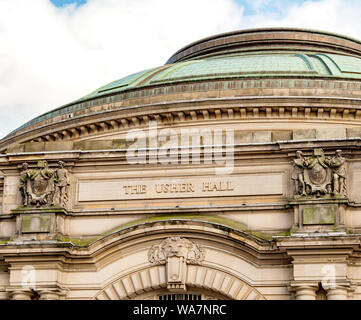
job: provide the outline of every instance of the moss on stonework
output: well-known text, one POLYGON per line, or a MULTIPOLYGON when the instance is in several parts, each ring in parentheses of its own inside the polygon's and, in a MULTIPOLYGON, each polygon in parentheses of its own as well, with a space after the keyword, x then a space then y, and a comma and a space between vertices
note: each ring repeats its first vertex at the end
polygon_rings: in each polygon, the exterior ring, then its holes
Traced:
POLYGON ((290 231, 286 232, 276 232, 278 233, 272 232, 268 233, 262 232, 249 231, 247 232, 254 236, 261 239, 265 240, 269 240, 269 241, 273 239, 273 237, 277 236, 284 237, 292 235, 290 231))
POLYGON ((51 217, 48 215, 24 215, 22 218, 22 232, 48 232, 50 231, 51 223, 51 217))
POLYGON ((185 214, 181 215, 168 215, 156 216, 135 220, 125 224, 116 227, 98 236, 85 238, 57 236, 57 241, 65 243, 70 243, 77 246, 87 246, 100 239, 120 231, 127 229, 131 229, 135 230, 141 227, 145 224, 152 226, 157 223, 168 221, 172 224, 184 224, 188 221, 202 221, 216 224, 215 227, 227 232, 231 231, 230 229, 237 231, 246 232, 251 235, 252 235, 260 240, 269 241, 275 236, 289 236, 291 232, 262 232, 249 230, 245 224, 226 218, 218 216, 210 216, 200 215, 185 214))
POLYGON ((116 227, 107 232, 101 235, 105 236, 110 234, 127 228, 134 227, 145 224, 149 224, 151 225, 158 222, 165 221, 165 220, 175 224, 181 223, 183 222, 178 220, 187 220, 191 221, 195 220, 207 222, 215 223, 238 230, 243 231, 247 231, 247 226, 244 224, 230 219, 217 216, 194 215, 190 214, 185 214, 179 215, 162 215, 144 218, 132 221, 122 225, 116 227))
POLYGON ((225 231, 229 231, 229 229, 233 229, 239 231, 246 232, 262 240, 271 240, 273 236, 289 236, 291 232, 267 232, 253 231, 248 229, 246 225, 240 222, 226 218, 218 216, 195 215, 189 214, 185 214, 181 215, 169 215, 155 216, 136 220, 119 226, 107 232, 102 234, 102 236, 106 236, 112 233, 133 227, 136 228, 144 224, 148 224, 152 225, 158 222, 166 221, 170 220, 170 223, 178 224, 183 222, 178 220, 201 221, 218 224, 214 227, 217 227, 225 231))
POLYGON ((303 225, 322 224, 320 225, 329 224, 335 224, 336 222, 336 217, 337 211, 338 209, 336 205, 325 205, 321 206, 318 205, 311 207, 305 207, 303 210, 303 225))
POLYGON ((38 207, 31 205, 28 206, 20 205, 15 209, 11 209, 11 214, 15 215, 18 214, 22 214, 25 216, 30 216, 39 214, 43 216, 44 215, 50 216, 49 215, 49 214, 60 213, 66 213, 66 209, 58 204, 49 204, 51 205, 41 206, 43 207, 38 207))
POLYGON ((102 237, 102 236, 86 238, 73 238, 61 236, 57 236, 57 241, 60 242, 66 243, 70 243, 76 246, 86 246, 94 242, 102 237))

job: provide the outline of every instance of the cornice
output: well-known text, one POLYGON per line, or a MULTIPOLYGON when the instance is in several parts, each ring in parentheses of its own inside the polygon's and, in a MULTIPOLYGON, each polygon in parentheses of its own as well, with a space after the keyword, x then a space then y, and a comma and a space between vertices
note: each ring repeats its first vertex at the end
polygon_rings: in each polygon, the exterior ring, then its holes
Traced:
MULTIPOLYGON (((361 81, 354 79, 347 79, 334 77, 312 78, 299 76, 295 78, 278 76, 272 77, 260 77, 248 79, 221 79, 189 81, 184 83, 165 84, 133 89, 83 101, 74 102, 44 114, 30 121, 14 131, 0 141, 0 149, 5 144, 9 144, 15 142, 14 138, 41 128, 65 122, 82 119, 83 117, 108 113, 106 111, 139 109, 146 107, 151 108, 159 106, 166 108, 175 104, 190 103, 195 102, 199 105, 205 102, 213 103, 218 100, 230 100, 234 99, 245 100, 251 99, 258 103, 260 99, 280 98, 274 90, 285 91, 283 98, 321 98, 325 95, 325 91, 336 99, 341 96, 341 99, 355 100, 360 99, 361 81), (304 90, 309 90, 310 96, 302 97, 304 90), (209 98, 216 93, 217 99, 209 98), (144 105, 145 99, 150 102, 144 105), (179 101, 179 95, 184 96, 179 101), (193 99, 196 93, 197 98, 193 99)), ((146 116, 148 110, 142 110, 142 116, 146 116)))
MULTIPOLYGON (((282 159, 287 162, 295 157, 296 151, 300 149, 312 153, 313 149, 318 148, 323 148, 326 153, 337 148, 341 148, 347 157, 357 157, 361 155, 361 138, 349 138, 345 139, 313 139, 299 140, 281 141, 258 143, 246 143, 230 145, 223 145, 233 148, 233 155, 235 160, 252 160, 252 162, 266 158, 282 159)), ((128 149, 106 149, 102 150, 80 150, 25 152, 4 153, 0 155, 0 170, 19 170, 21 164, 25 161, 30 161, 29 156, 34 161, 46 159, 50 162, 50 167, 53 160, 55 162, 63 159, 72 165, 79 166, 87 166, 87 163, 91 164, 102 160, 101 165, 117 165, 127 163, 128 156, 127 155, 128 149)), ((177 150, 183 154, 187 154, 192 155, 192 150, 185 147, 168 148, 167 146, 166 150, 173 149, 177 150)), ((213 153, 206 146, 201 146, 199 151, 202 158, 213 153)), ((155 151, 153 148, 143 148, 146 157, 151 153, 155 151)), ((166 168, 179 168, 179 165, 165 164, 166 168)), ((164 150, 160 146, 157 150, 164 150)), ((213 168, 215 164, 209 166, 213 168)))
POLYGON ((167 103, 159 103, 127 108, 116 108, 112 110, 99 112, 94 114, 79 116, 20 132, 15 136, 3 139, 0 144, 0 151, 5 151, 7 147, 14 143, 72 141, 113 132, 126 132, 131 129, 146 128, 150 121, 157 121, 159 127, 174 126, 183 126, 185 121, 189 124, 204 124, 218 122, 237 121, 251 122, 268 121, 302 121, 325 122, 343 124, 361 124, 361 99, 345 97, 321 97, 305 96, 293 97, 271 96, 255 97, 214 98, 186 101, 175 101, 167 103))

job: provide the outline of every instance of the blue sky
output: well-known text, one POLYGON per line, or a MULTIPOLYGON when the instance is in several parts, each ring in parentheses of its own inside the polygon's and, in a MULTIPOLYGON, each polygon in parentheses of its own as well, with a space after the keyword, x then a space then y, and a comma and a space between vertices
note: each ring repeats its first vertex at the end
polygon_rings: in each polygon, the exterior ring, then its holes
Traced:
POLYGON ((51 0, 51 1, 55 6, 59 7, 69 4, 73 3, 77 3, 79 5, 84 4, 88 1, 84 0, 75 0, 77 1, 71 0, 51 0))
POLYGON ((245 11, 243 12, 247 15, 251 15, 256 14, 263 12, 273 12, 277 14, 281 14, 288 10, 292 5, 297 5, 301 4, 307 0, 235 0, 236 3, 244 7, 245 11))
MULTIPOLYGON (((244 7, 244 13, 247 15, 257 14, 258 13, 267 11, 268 12, 273 12, 276 14, 280 14, 292 5, 301 4, 307 0, 235 0, 236 3, 244 7)), ((55 6, 60 7, 69 4, 75 3, 79 6, 86 3, 88 0, 50 0, 55 6)), ((313 0, 316 1, 318 0, 313 0)))

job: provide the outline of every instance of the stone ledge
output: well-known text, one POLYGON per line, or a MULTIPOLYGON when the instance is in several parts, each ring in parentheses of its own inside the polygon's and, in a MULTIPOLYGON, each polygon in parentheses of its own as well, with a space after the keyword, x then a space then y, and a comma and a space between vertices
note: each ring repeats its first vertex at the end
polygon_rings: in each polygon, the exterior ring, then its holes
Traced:
POLYGON ((307 198, 293 199, 288 202, 289 205, 296 205, 303 204, 301 205, 308 204, 312 205, 319 204, 349 204, 349 200, 346 198, 340 198, 328 197, 330 198, 324 197, 320 197, 322 198, 307 198))
POLYGON ((12 215, 21 214, 33 214, 52 213, 63 214, 68 215, 68 211, 64 208, 62 207, 56 206, 38 207, 40 208, 30 206, 28 207, 19 207, 15 209, 12 209, 11 212, 12 215))

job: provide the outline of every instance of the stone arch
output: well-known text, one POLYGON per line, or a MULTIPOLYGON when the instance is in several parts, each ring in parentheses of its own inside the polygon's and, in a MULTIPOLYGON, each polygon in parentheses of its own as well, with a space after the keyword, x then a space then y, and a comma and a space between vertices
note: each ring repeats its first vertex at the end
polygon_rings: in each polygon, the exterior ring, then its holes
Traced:
MULTIPOLYGON (((186 286, 194 290, 201 289, 216 293, 229 299, 238 300, 265 300, 265 297, 257 290, 242 280, 226 272, 212 268, 208 266, 191 265, 188 270, 186 280, 186 286)), ((106 286, 106 287, 96 294, 94 298, 98 300, 120 300, 137 299, 137 297, 145 293, 167 288, 166 273, 166 269, 165 265, 157 265, 141 270, 132 273, 119 278, 106 286)))

